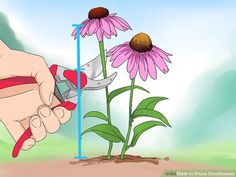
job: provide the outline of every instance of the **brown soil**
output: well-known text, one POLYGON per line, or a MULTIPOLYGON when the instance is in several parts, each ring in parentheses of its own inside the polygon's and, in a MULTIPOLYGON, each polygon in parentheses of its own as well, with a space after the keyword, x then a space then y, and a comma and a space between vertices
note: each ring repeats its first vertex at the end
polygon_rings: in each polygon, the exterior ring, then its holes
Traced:
POLYGON ((171 161, 168 157, 163 159, 159 158, 145 158, 138 156, 133 156, 127 155, 124 161, 120 161, 119 156, 113 156, 110 161, 105 160, 105 156, 98 157, 85 160, 66 160, 48 161, 30 162, 26 162, 10 164, 0 164, 0 177, 59 177, 158 177, 166 170, 187 170, 191 169, 195 170, 200 169, 210 170, 215 169, 223 169, 219 167, 214 167, 206 165, 200 164, 195 164, 187 162, 179 162, 171 161))
MULTIPOLYGON (((116 155, 118 156, 113 156, 112 155, 111 160, 106 160, 106 156, 102 156, 88 159, 84 160, 68 162, 73 165, 78 164, 80 164, 84 166, 97 164, 106 163, 112 163, 110 162, 119 163, 140 163, 145 162, 155 164, 159 164, 159 160, 161 160, 161 158, 151 157, 153 158, 148 157, 134 156, 130 155, 126 155, 123 161, 122 159, 121 161, 120 156, 116 155)), ((169 157, 166 157, 162 159, 168 161, 169 161, 169 157)))

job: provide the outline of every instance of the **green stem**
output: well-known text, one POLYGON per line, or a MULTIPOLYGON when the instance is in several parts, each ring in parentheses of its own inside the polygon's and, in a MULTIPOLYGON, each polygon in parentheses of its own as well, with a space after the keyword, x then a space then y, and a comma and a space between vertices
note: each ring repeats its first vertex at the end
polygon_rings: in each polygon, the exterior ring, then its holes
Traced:
MULTIPOLYGON (((107 73, 106 64, 105 55, 104 42, 102 41, 100 41, 99 44, 100 53, 102 65, 103 75, 104 79, 108 78, 107 77, 107 73)), ((105 87, 106 101, 107 112, 108 124, 111 124, 111 114, 110 109, 109 96, 109 92, 108 87, 109 86, 105 87)), ((109 147, 107 155, 107 159, 110 160, 111 156, 112 146, 113 148, 113 143, 111 142, 109 142, 109 147)))
POLYGON ((124 156, 129 147, 128 146, 129 141, 130 137, 130 135, 132 128, 132 116, 131 118, 132 112, 132 108, 133 98, 133 94, 134 88, 135 78, 131 80, 131 88, 130 92, 129 107, 129 120, 128 129, 125 142, 122 149, 121 153, 121 157, 120 157, 123 161, 124 157, 124 156))

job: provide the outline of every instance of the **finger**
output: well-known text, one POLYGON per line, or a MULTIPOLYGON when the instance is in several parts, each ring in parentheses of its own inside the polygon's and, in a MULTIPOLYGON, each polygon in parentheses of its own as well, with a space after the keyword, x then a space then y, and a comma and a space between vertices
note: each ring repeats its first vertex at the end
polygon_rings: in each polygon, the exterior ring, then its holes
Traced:
POLYGON ((25 140, 23 144, 21 149, 24 150, 28 150, 34 146, 35 142, 36 141, 32 138, 28 138, 30 139, 25 140))
POLYGON ((50 133, 54 133, 59 130, 60 126, 60 123, 57 117, 53 112, 48 106, 43 106, 39 108, 38 113, 39 117, 41 118, 43 123, 45 127, 47 132, 50 133))
POLYGON ((54 113, 57 117, 60 123, 63 124, 69 121, 69 120, 71 116, 71 112, 66 109, 63 107, 58 107, 53 110, 54 113))
POLYGON ((19 51, 10 50, 0 61, 0 79, 2 79, 17 76, 30 76, 35 77, 37 84, 39 85, 40 95, 43 102, 48 105, 51 105, 54 90, 54 86, 55 82, 54 79, 49 70, 46 63, 42 57, 19 51))
POLYGON ((35 141, 40 141, 42 140, 46 137, 47 133, 45 128, 40 117, 38 116, 33 116, 30 120, 30 126, 33 137, 35 141))
MULTIPOLYGON (((10 122, 5 123, 4 121, 4 124, 10 134, 15 141, 16 142, 24 132, 25 130, 21 124, 20 122, 14 121, 10 121, 12 122, 10 122)), ((30 138, 31 139, 27 139, 24 143, 22 147, 23 150, 26 150, 31 148, 35 143, 35 141, 30 138)))
POLYGON ((37 72, 35 75, 35 78, 39 86, 39 88, 40 96, 42 100, 45 104, 50 106, 52 104, 53 98, 54 89, 55 85, 55 81, 48 68, 45 62, 42 67, 42 70, 37 72))

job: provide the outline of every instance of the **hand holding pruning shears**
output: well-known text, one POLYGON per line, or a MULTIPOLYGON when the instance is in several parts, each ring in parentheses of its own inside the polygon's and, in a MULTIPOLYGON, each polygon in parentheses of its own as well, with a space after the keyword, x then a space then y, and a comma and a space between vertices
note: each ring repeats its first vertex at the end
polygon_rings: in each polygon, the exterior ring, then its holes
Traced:
MULTIPOLYGON (((78 95, 77 90, 78 85, 77 80, 77 72, 57 65, 52 65, 49 70, 43 58, 39 56, 26 53, 9 49, 1 40, 0 42, 0 119, 3 123, 16 142, 12 156, 16 158, 21 148, 22 149, 27 150, 33 146, 36 141, 40 141, 46 137, 47 133, 55 133, 60 127, 60 125, 68 121, 71 115, 69 111, 76 108, 78 95), (68 90, 63 93, 62 94, 55 83, 63 82, 67 84, 68 90)), ((101 70, 100 55, 96 58, 83 66, 84 71, 80 73, 81 82, 80 87, 81 90, 94 90, 101 89, 110 84, 115 79, 116 73, 115 73, 106 79, 100 80, 93 80, 101 74, 101 70)))
MULTIPOLYGON (((31 110, 34 108, 40 103, 45 106, 39 109, 38 112, 44 115, 48 114, 53 115, 57 115, 57 110, 52 114, 51 110, 49 109, 49 105, 51 105, 53 100, 53 95, 55 82, 43 58, 39 56, 26 53, 9 49, 1 40, 0 43, 0 79, 2 80, 13 77, 18 76, 23 76, 34 77, 37 83, 40 99, 37 99, 37 104, 32 104, 31 102, 32 96, 36 96, 36 92, 35 92, 33 87, 29 88, 21 87, 16 89, 12 88, 1 89, 0 96, 0 119, 4 124, 7 129, 16 142, 24 132, 26 124, 20 122, 27 119, 29 125, 29 119, 31 119, 31 123, 38 127, 42 123, 35 117, 27 117, 33 115, 38 110, 31 110), (24 91, 25 95, 21 93, 24 91), (24 99, 22 101, 21 97, 24 99)), ((33 146, 35 142, 35 139, 41 139, 35 133, 35 138, 31 138, 26 141, 22 147, 22 149, 26 150, 33 146)), ((61 111, 65 111, 65 117, 67 115, 66 119, 69 119, 69 111, 66 111, 62 107, 61 111)), ((0 87, 4 87, 1 82, 0 87)), ((47 127, 52 130, 52 127, 47 127)))

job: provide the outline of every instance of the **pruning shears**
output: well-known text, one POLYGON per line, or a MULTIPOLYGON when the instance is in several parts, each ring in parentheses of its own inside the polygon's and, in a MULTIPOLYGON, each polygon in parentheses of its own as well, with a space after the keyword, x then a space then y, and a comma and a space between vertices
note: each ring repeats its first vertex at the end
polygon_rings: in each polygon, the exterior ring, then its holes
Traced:
MULTIPOLYGON (((55 88, 54 95, 61 103, 51 109, 54 109, 59 106, 63 107, 70 111, 75 109, 77 105, 78 101, 78 88, 77 71, 69 69, 65 67, 58 65, 54 64, 49 68, 51 73, 55 80, 55 88), (57 84, 59 83, 66 83, 67 89, 66 91, 62 93, 57 84)), ((84 69, 80 72, 80 91, 89 90, 98 90, 104 88, 113 82, 117 74, 116 72, 111 75, 105 79, 95 80, 102 72, 102 67, 100 55, 94 59, 87 63, 80 68, 84 69)), ((8 79, 0 80, 0 89, 19 85, 36 83, 35 78, 31 77, 14 77, 8 79)), ((12 152, 12 157, 15 158, 17 157, 21 149, 24 142, 32 136, 31 128, 27 128, 18 140, 15 145, 12 152)))

